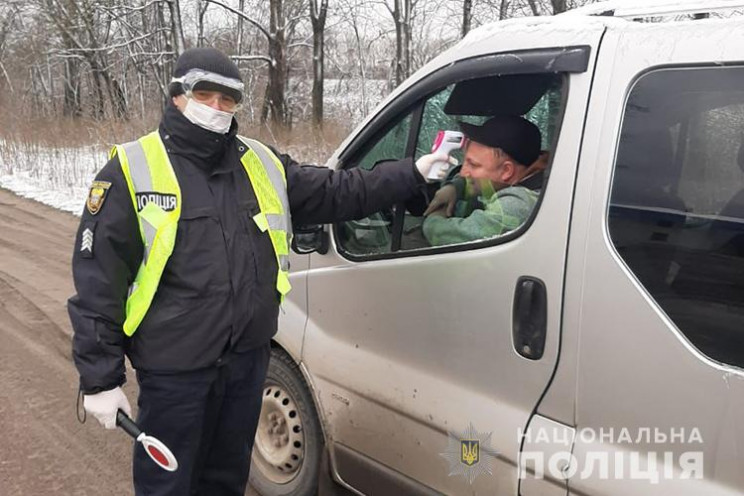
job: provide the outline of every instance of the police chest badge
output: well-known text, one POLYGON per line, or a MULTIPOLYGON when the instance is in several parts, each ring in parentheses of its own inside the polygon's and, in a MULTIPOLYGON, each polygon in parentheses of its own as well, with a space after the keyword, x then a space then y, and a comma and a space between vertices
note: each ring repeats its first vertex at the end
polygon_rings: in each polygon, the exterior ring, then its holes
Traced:
POLYGON ((102 181, 94 181, 90 188, 88 197, 86 201, 86 207, 91 215, 95 215, 101 210, 111 184, 110 182, 102 181))

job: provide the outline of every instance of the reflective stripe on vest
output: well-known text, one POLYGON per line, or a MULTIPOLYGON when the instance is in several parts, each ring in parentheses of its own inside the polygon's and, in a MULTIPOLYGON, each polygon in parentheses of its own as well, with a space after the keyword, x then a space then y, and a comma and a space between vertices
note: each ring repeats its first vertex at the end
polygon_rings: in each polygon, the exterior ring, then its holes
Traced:
MULTIPOLYGON (((127 298, 124 331, 127 336, 133 335, 148 311, 158 287, 164 269, 175 246, 178 220, 181 212, 181 193, 178 181, 158 132, 154 131, 136 141, 114 147, 112 154, 117 153, 126 179, 138 221, 144 245, 143 259, 127 298)), ((251 169, 254 174, 248 173, 249 179, 258 197, 260 212, 259 216, 266 219, 264 231, 268 230, 277 257, 280 275, 277 280, 277 289, 283 298, 291 288, 288 278, 288 252, 290 231, 285 228, 291 225, 288 209, 283 208, 288 202, 284 172, 280 162, 270 153, 260 158, 269 160, 265 165, 253 153, 253 162, 244 154, 240 160, 247 172, 251 169), (279 164, 280 170, 280 190, 274 189, 275 183, 270 176, 279 164), (278 203, 279 209, 264 210, 264 203, 273 206, 278 203), (266 171, 263 176, 258 173, 259 168, 266 171)))
POLYGON ((247 145, 248 149, 241 157, 241 162, 249 177, 259 204, 260 213, 254 216, 254 220, 261 231, 268 230, 279 268, 277 276, 277 289, 282 299, 291 289, 289 278, 289 250, 292 234, 292 229, 286 178, 284 168, 278 158, 264 145, 258 141, 238 136, 241 141, 247 145))
POLYGON ((163 271, 175 245, 177 226, 181 210, 181 194, 179 185, 157 130, 136 141, 116 146, 112 152, 116 151, 123 171, 138 220, 144 246, 143 259, 129 292, 126 304, 126 317, 123 328, 127 336, 133 335, 149 309, 159 284, 163 271), (148 193, 153 197, 175 197, 175 204, 172 209, 160 205, 155 201, 147 201, 148 193), (138 194, 143 198, 139 203, 138 194))

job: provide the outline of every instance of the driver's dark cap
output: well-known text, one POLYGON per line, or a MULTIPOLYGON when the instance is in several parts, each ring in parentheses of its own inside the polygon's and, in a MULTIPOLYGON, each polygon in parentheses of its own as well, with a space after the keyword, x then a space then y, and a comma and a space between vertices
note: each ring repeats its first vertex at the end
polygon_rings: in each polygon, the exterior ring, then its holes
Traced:
POLYGON ((460 123, 461 129, 468 139, 486 146, 501 149, 519 163, 525 166, 531 165, 539 156, 541 149, 541 134, 536 125, 520 116, 512 115, 504 115, 490 118, 480 126, 464 122, 460 123))

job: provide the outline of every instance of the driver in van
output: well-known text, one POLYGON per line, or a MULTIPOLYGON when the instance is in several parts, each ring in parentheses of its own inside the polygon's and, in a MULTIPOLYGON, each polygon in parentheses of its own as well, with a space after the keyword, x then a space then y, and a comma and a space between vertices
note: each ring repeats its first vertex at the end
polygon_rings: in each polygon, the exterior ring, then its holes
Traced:
POLYGON ((423 234, 432 246, 437 246, 460 243, 497 236, 517 228, 526 221, 536 203, 547 156, 541 153, 541 134, 536 125, 519 116, 505 115, 490 118, 481 126, 461 122, 461 127, 468 140, 465 146, 465 156, 460 172, 452 181, 446 183, 438 190, 424 214, 423 234))

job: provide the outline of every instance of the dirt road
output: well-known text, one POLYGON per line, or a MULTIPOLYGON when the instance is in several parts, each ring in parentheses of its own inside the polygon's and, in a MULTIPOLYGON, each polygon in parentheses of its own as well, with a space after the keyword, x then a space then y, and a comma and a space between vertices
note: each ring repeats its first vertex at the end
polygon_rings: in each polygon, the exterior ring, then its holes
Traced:
MULTIPOLYGON (((132 494, 131 477, 131 441, 120 431, 104 431, 92 417, 84 424, 78 423, 75 413, 77 374, 72 363, 70 349, 71 329, 64 304, 74 291, 70 271, 70 262, 78 218, 32 201, 18 197, 0 188, 0 437, 0 495, 102 495, 116 496, 132 494)), ((130 381, 124 389, 134 407, 136 397, 136 385, 130 381)))

